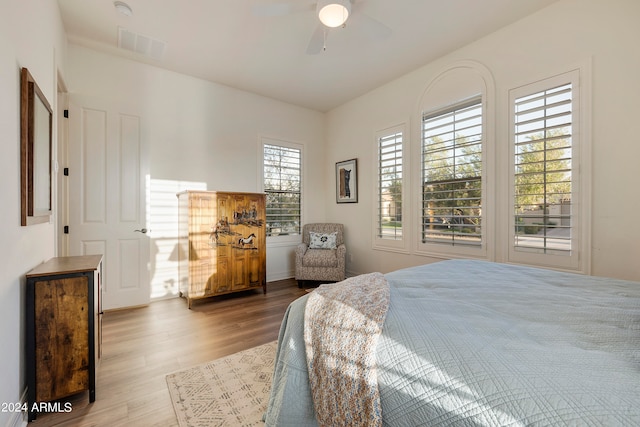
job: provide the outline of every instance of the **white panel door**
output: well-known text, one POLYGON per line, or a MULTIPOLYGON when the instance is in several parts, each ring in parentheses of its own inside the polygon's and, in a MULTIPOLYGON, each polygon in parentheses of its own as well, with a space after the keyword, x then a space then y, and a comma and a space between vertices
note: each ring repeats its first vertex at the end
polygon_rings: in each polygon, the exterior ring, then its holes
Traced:
POLYGON ((149 257, 150 242, 147 235, 146 214, 146 205, 148 166, 147 139, 140 115, 129 107, 123 108, 114 102, 75 95, 71 95, 69 101, 69 143, 68 150, 69 172, 68 180, 69 192, 69 255, 103 254, 103 309, 111 309, 148 304, 150 300, 149 257))

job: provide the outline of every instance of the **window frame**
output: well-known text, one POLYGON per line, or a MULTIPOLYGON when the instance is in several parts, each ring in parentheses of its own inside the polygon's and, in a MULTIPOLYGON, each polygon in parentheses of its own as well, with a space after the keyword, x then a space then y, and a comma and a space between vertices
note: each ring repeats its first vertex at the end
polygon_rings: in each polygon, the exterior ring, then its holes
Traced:
POLYGON ((482 101, 483 115, 483 145, 482 149, 483 169, 482 176, 483 184, 482 189, 483 242, 480 247, 446 247, 442 245, 426 244, 421 242, 421 227, 417 227, 421 223, 422 192, 421 178, 412 180, 411 199, 420 202, 419 206, 412 205, 412 224, 416 224, 411 231, 412 254, 438 259, 469 258, 495 260, 498 255, 496 246, 498 230, 496 228, 496 214, 502 210, 496 209, 498 199, 496 190, 498 157, 496 131, 496 89, 493 74, 485 65, 474 60, 459 60, 445 66, 428 82, 414 109, 412 128, 414 137, 411 143, 411 174, 421 174, 422 120, 424 112, 440 110, 468 99, 480 97, 482 101))
POLYGON ((586 274, 590 273, 590 255, 589 216, 591 201, 589 197, 591 160, 589 155, 590 149, 590 138, 586 126, 589 114, 587 99, 589 99, 587 80, 588 71, 583 66, 578 68, 514 88, 509 90, 509 134, 508 138, 509 148, 508 174, 509 194, 506 213, 509 226, 506 238, 507 252, 507 262, 544 267, 586 274), (516 228, 515 196, 516 136, 515 101, 524 97, 550 90, 567 84, 572 83, 571 147, 571 254, 567 255, 548 253, 541 251, 520 249, 515 246, 516 228))
POLYGON ((406 121, 402 123, 379 130, 374 133, 374 143, 373 170, 375 174, 373 181, 373 195, 372 199, 374 205, 372 211, 372 249, 378 250, 402 253, 410 253, 409 243, 412 230, 411 225, 411 198, 407 196, 410 194, 410 141, 409 128, 406 121), (401 134, 402 142, 401 141, 402 153, 401 159, 402 175, 401 182, 402 188, 401 192, 402 226, 402 237, 398 239, 389 239, 381 238, 378 232, 380 217, 379 213, 380 203, 380 193, 379 188, 381 171, 380 168, 380 141, 384 138, 396 134, 401 134))
MULTIPOLYGON (((287 245, 301 242, 301 237, 303 222, 304 190, 304 146, 300 144, 266 137, 261 137, 259 147, 260 151, 259 156, 259 185, 262 192, 266 194, 264 176, 265 169, 264 156, 265 145, 275 146, 289 149, 298 150, 300 154, 300 217, 299 224, 300 230, 298 234, 276 235, 267 235, 267 242, 271 247, 273 244, 280 245, 287 245)), ((265 201, 265 211, 267 206, 265 201)))

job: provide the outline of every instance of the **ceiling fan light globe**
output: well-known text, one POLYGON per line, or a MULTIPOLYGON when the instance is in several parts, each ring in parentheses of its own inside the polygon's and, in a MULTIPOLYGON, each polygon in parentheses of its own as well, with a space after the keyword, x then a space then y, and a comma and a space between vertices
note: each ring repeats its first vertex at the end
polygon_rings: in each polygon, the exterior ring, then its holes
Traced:
POLYGON ((317 6, 318 17, 325 26, 332 28, 338 27, 344 24, 348 18, 351 10, 351 5, 350 0, 319 0, 317 6))

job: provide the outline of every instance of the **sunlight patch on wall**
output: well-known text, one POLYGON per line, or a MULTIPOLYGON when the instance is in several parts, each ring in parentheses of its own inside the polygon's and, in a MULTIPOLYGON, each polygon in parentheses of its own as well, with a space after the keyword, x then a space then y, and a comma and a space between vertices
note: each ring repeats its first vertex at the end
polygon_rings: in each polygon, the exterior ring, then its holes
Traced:
POLYGON ((186 190, 207 190, 207 183, 197 182, 151 179, 150 184, 150 198, 148 207, 151 243, 150 265, 151 285, 151 300, 162 299, 177 296, 179 292, 178 277, 178 201, 176 194, 186 190))

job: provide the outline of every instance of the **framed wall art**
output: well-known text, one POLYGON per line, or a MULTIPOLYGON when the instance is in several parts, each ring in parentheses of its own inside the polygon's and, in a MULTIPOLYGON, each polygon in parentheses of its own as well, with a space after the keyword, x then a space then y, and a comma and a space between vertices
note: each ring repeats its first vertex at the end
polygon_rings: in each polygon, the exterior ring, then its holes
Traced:
POLYGON ((357 166, 357 159, 351 159, 346 161, 336 162, 336 203, 358 203, 358 197, 357 166))

